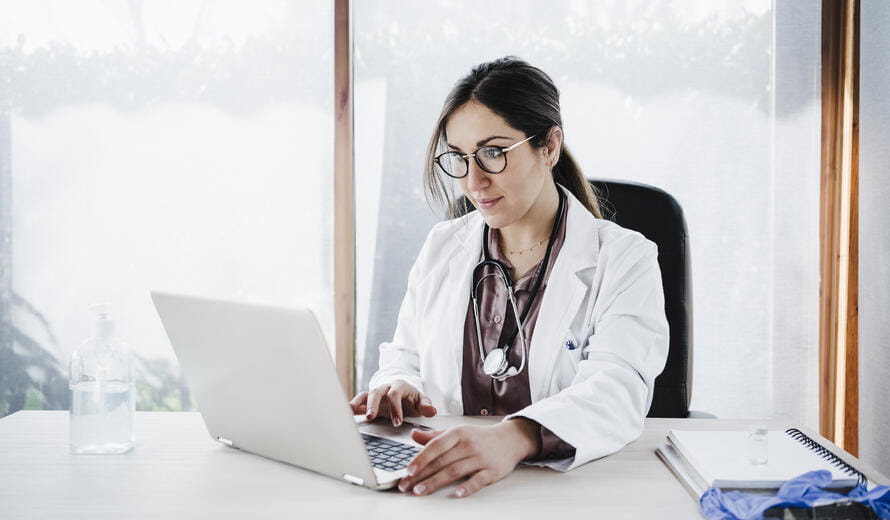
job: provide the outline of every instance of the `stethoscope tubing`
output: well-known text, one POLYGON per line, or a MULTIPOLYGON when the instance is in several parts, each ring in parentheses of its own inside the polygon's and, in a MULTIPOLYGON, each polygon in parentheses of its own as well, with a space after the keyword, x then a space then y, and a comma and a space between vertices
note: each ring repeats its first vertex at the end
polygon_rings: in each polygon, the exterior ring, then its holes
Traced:
POLYGON ((502 381, 521 372, 525 367, 528 354, 528 346, 523 329, 525 321, 539 291, 545 274, 555 239, 562 222, 565 199, 563 194, 559 192, 559 203, 557 217, 552 228, 545 254, 535 280, 532 291, 520 316, 516 302, 513 282, 507 271, 506 266, 500 261, 491 259, 487 248, 490 229, 488 225, 484 226, 482 250, 483 260, 474 267, 471 279, 471 294, 480 360, 486 361, 482 340, 477 294, 479 285, 488 276, 500 276, 508 291, 508 298, 517 321, 516 328, 511 335, 509 341, 502 347, 504 360, 503 368, 489 375, 495 379, 502 381), (518 333, 521 346, 521 361, 519 369, 512 374, 508 374, 507 363, 507 355, 518 333), (488 265, 495 266, 497 274, 487 274, 476 280, 479 270, 488 265))

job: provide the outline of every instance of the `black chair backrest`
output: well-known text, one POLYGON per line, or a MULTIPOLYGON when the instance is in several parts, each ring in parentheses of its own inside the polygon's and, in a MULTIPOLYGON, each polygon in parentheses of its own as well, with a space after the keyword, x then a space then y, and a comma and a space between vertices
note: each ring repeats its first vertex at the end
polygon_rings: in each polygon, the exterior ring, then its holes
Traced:
MULTIPOLYGON (((653 401, 647 416, 654 417, 687 418, 689 414, 692 380, 692 299, 691 276, 688 235, 682 208, 670 194, 658 188, 645 184, 616 180, 594 179, 589 181, 597 191, 604 217, 626 228, 638 231, 658 246, 658 259, 662 277, 666 315, 670 330, 668 358, 663 372, 656 378, 653 401)), ((475 209, 462 195, 458 200, 459 213, 464 214, 475 209)))
POLYGON ((692 291, 688 233, 682 209, 673 196, 658 188, 643 184, 624 181, 593 179, 591 183, 597 190, 604 217, 626 228, 638 231, 658 246, 658 255, 664 290, 666 316, 670 329, 669 351, 666 366, 655 382, 654 399, 648 413, 648 417, 665 417, 684 418, 688 416, 692 379, 692 291))

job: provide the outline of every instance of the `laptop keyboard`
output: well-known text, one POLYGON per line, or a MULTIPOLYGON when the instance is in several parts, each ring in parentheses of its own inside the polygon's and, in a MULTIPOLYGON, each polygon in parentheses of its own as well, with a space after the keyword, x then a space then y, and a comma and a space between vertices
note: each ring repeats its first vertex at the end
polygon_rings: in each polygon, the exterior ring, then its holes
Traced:
POLYGON ((416 454, 420 451, 419 447, 362 433, 362 438, 372 463, 373 467, 387 471, 395 471, 406 467, 416 454))

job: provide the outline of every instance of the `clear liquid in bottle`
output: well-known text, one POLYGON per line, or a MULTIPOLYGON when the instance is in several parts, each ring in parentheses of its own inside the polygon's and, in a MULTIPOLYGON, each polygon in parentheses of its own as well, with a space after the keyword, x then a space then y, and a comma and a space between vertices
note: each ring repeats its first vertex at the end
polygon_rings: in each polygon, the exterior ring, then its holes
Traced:
POLYGON ((103 382, 97 381, 80 382, 72 386, 72 399, 70 411, 70 448, 73 453, 90 454, 117 454, 129 451, 134 446, 133 424, 134 394, 131 383, 117 381, 103 382))
POLYGON ((133 422, 135 413, 134 388, 132 373, 132 357, 125 343, 114 336, 114 322, 110 319, 107 304, 97 304, 89 308, 97 314, 94 324, 96 333, 72 353, 70 365, 69 386, 71 393, 71 403, 69 411, 69 442, 71 452, 81 454, 117 454, 129 451, 134 445, 134 435, 133 422))

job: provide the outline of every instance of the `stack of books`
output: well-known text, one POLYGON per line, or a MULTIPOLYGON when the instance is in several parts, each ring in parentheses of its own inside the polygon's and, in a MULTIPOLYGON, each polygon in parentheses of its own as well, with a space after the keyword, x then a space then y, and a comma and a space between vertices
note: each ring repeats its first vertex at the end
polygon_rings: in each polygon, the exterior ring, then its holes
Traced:
POLYGON ((796 429, 770 431, 766 433, 766 463, 752 463, 747 431, 724 431, 678 430, 671 430, 656 453, 697 500, 710 487, 753 492, 768 492, 772 494, 787 481, 810 471, 827 470, 832 474, 832 482, 828 488, 842 492, 848 491, 860 482, 865 482, 864 475, 808 436, 796 429))

